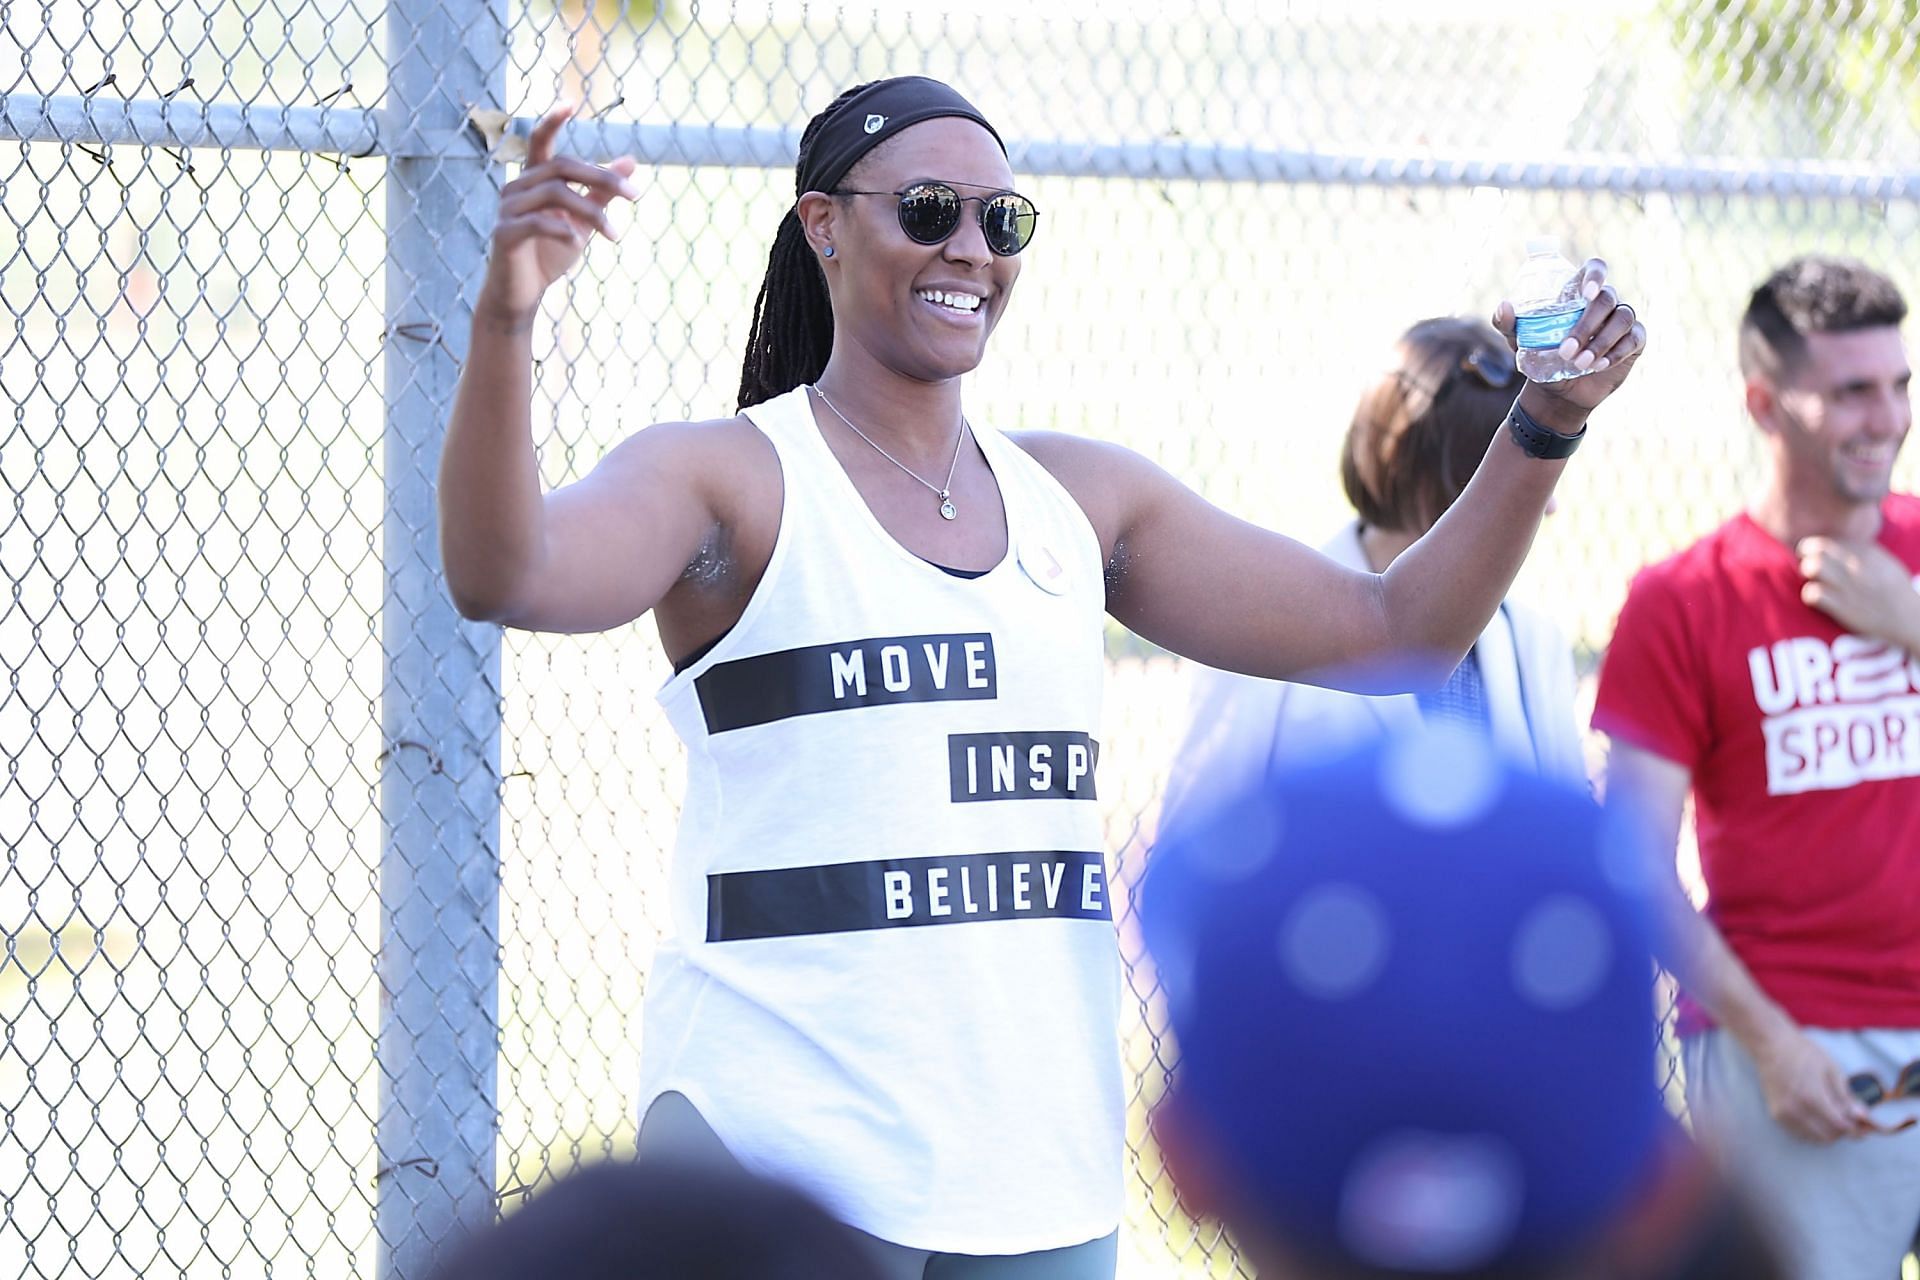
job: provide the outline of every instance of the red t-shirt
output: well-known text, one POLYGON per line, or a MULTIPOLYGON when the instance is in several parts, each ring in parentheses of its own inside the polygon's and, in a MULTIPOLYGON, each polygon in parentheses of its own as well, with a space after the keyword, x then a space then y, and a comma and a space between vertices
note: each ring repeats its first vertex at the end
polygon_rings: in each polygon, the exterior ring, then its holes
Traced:
MULTIPOLYGON (((1742 514, 1677 556, 1641 571, 1632 585, 1602 667, 1593 727, 1690 769, 1708 914, 1761 987, 1804 1026, 1920 1028, 1920 660, 1876 639, 1853 635, 1799 598, 1802 582, 1794 552, 1742 514)), ((1879 541, 1912 571, 1920 571, 1920 498, 1894 494, 1885 501, 1879 541)), ((1683 1000, 1680 1029, 1684 1034, 1709 1025, 1701 1010, 1683 1000)))

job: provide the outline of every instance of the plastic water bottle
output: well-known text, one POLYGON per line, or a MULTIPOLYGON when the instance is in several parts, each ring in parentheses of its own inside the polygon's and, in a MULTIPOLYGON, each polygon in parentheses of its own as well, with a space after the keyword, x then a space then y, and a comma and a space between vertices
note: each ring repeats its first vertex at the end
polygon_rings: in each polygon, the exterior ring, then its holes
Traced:
POLYGON ((1556 238, 1531 238, 1525 243, 1529 256, 1513 288, 1512 299, 1516 314, 1517 366, 1526 377, 1535 382, 1548 383, 1581 377, 1593 369, 1580 369, 1560 355, 1558 349, 1583 314, 1586 305, 1575 266, 1562 255, 1556 238))

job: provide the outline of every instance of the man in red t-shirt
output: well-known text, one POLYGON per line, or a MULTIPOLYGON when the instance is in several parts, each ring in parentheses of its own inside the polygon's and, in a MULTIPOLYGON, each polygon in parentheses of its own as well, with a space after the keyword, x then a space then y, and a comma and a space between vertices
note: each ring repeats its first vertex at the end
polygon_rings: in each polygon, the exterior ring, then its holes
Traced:
POLYGON ((1654 820, 1662 849, 1673 847, 1690 790, 1709 905, 1698 916, 1676 898, 1683 942, 1672 960, 1686 990, 1681 1015, 1689 1105, 1697 1132, 1767 1199, 1804 1280, 1893 1280, 1920 1223, 1920 1098, 1897 1098, 1902 1070, 1919 1095, 1920 966, 1920 499, 1890 492, 1891 467, 1910 426, 1909 366, 1899 328, 1907 306, 1889 279, 1852 261, 1805 257, 1785 265, 1754 292, 1739 333, 1746 408, 1761 432, 1769 465, 1764 487, 1745 513, 1635 579, 1604 663, 1593 724, 1613 739, 1608 792, 1654 820))

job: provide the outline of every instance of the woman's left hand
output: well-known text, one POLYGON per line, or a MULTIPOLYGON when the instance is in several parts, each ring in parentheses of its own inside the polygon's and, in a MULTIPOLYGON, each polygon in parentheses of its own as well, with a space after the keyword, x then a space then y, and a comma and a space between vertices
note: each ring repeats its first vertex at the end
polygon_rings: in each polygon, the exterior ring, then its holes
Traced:
MULTIPOLYGON (((1578 432, 1594 409, 1624 382, 1647 343, 1646 330, 1634 310, 1606 280, 1606 262, 1596 258, 1587 260, 1580 270, 1581 292, 1588 299, 1585 312, 1559 350, 1561 355, 1593 373, 1544 385, 1527 380, 1519 398, 1529 416, 1551 429, 1568 435, 1578 432)), ((1493 323, 1517 351, 1514 307, 1503 300, 1493 315, 1493 323)))

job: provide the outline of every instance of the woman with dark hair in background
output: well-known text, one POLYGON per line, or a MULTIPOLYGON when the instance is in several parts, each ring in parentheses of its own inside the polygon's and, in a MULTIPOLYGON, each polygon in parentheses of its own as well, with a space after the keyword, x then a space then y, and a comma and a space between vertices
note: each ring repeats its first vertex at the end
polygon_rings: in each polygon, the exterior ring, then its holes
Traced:
POLYGON ((528 629, 592 632, 652 614, 676 671, 659 698, 689 749, 688 788, 671 882, 676 926, 648 976, 640 1153, 706 1154, 796 1182, 869 1239, 891 1276, 1112 1276, 1122 1198, 1124 1115, 1117 1042, 1120 982, 1093 777, 1107 613, 1151 640, 1217 666, 1280 678, 1413 647, 1455 663, 1499 604, 1591 409, 1621 384, 1646 337, 1594 262, 1583 270, 1588 307, 1568 346, 1595 376, 1525 391, 1457 507, 1383 576, 1354 570, 1218 511, 1141 456, 1102 442, 1046 433, 1005 434, 964 414, 961 388, 1007 308, 1040 214, 1017 189, 1000 136, 973 105, 939 82, 907 76, 850 89, 810 123, 755 315, 736 416, 638 431, 579 482, 543 495, 531 439, 531 331, 544 290, 577 261, 613 199, 633 195, 631 159, 599 167, 554 152, 564 110, 538 125, 524 173, 506 187, 442 462, 441 523, 448 587, 466 615, 528 629))
MULTIPOLYGON (((1179 805, 1192 788, 1268 762, 1309 763, 1379 736, 1405 732, 1428 720, 1443 719, 1490 736, 1505 756, 1538 773, 1587 781, 1575 705, 1575 671, 1568 642, 1551 620, 1504 599, 1470 650, 1439 689, 1373 696, 1318 685, 1254 678, 1229 672, 1203 672, 1196 686, 1192 726, 1174 764, 1166 805, 1179 805)), ((1352 569, 1381 574, 1433 527, 1464 491, 1491 442, 1499 434, 1522 379, 1505 338, 1485 321, 1442 316, 1416 323, 1398 339, 1392 363, 1361 396, 1346 436, 1340 466, 1343 487, 1358 515, 1319 549, 1331 559, 1352 569)))

